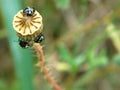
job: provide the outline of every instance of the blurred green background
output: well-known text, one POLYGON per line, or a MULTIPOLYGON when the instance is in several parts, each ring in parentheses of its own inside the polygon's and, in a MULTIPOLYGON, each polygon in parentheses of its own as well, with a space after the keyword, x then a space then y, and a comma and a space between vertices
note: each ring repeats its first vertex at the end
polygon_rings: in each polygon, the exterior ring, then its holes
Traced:
POLYGON ((43 18, 44 28, 43 33, 45 37, 45 41, 42 42, 44 53, 45 62, 50 74, 59 85, 65 90, 120 90, 120 29, 120 0, 0 0, 0 90, 54 90, 44 77, 40 69, 37 57, 35 52, 32 48, 26 49, 22 49, 18 44, 18 38, 12 26, 12 21, 14 16, 19 10, 23 9, 28 6, 33 7, 38 11, 39 11, 43 18))

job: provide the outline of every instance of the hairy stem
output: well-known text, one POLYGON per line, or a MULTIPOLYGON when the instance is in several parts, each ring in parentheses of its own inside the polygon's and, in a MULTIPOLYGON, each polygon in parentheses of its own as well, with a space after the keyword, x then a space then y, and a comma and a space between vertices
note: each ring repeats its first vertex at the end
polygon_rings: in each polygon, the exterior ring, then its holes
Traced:
POLYGON ((43 56, 43 52, 42 47, 39 43, 35 43, 34 46, 34 47, 36 51, 40 62, 40 66, 43 71, 43 72, 45 76, 49 82, 51 84, 52 84, 53 87, 57 90, 63 90, 51 77, 49 74, 49 73, 45 65, 43 56))

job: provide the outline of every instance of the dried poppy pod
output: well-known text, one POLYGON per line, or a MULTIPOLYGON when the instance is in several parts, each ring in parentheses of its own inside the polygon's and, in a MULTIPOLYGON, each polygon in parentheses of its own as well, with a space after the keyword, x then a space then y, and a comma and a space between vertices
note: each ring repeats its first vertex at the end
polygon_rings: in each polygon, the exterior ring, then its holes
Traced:
POLYGON ((20 38, 26 41, 32 41, 39 36, 42 31, 43 28, 42 17, 39 13, 40 12, 38 12, 32 8, 28 7, 28 8, 23 9, 25 10, 20 10, 14 17, 13 21, 13 25, 14 29, 19 37, 20 38))

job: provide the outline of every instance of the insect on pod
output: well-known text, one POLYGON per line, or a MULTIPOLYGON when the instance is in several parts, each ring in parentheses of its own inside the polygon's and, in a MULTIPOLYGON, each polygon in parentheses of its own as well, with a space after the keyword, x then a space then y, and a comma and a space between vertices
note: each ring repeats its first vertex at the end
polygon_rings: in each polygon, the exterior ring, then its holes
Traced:
POLYGON ((28 45, 31 43, 29 42, 34 42, 39 43, 44 39, 43 35, 41 33, 43 28, 42 17, 39 13, 39 12, 32 8, 28 7, 23 10, 21 10, 14 16, 13 21, 13 27, 17 34, 19 38, 19 45, 22 47, 26 48, 27 47, 32 45, 28 45))
POLYGON ((19 40, 19 45, 23 48, 27 48, 32 46, 34 42, 37 43, 41 43, 44 39, 44 38, 43 34, 41 34, 37 37, 36 37, 34 41, 26 41, 19 38, 18 42, 19 40))
POLYGON ((28 48, 30 46, 29 42, 22 40, 19 38, 19 45, 23 48, 28 48))

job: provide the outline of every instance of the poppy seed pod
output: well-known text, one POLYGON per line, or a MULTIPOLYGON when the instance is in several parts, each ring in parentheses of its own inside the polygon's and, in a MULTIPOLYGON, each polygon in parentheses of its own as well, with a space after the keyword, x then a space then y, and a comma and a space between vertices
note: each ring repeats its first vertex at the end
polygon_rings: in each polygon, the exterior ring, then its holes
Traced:
POLYGON ((40 12, 38 12, 32 8, 28 7, 23 10, 21 10, 14 16, 13 21, 13 27, 17 34, 20 39, 27 41, 32 41, 36 38, 41 34, 43 28, 42 17, 39 13, 40 12))

